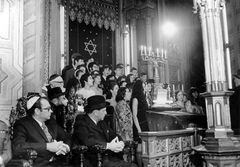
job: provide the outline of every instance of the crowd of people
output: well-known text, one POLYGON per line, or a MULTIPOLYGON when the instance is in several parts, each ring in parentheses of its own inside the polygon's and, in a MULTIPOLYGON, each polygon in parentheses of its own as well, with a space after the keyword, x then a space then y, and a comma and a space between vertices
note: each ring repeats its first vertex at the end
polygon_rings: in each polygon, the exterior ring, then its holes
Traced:
MULTIPOLYGON (((18 156, 22 154, 24 150, 31 148, 37 151, 38 155, 34 166, 54 166, 55 162, 63 160, 62 156, 68 154, 73 146, 80 145, 91 147, 95 145, 102 145, 108 152, 108 160, 103 160, 103 166, 126 167, 136 165, 128 162, 123 161, 123 157, 122 153, 125 143, 135 140, 138 146, 136 152, 136 162, 138 166, 142 165, 140 156, 141 148, 141 140, 139 133, 145 131, 149 131, 146 112, 153 103, 153 92, 152 94, 154 79, 147 80, 147 76, 144 72, 138 75, 138 70, 134 67, 130 70, 130 74, 125 75, 123 64, 117 64, 114 70, 108 65, 101 66, 95 62, 93 58, 87 60, 79 53, 72 54, 72 64, 65 67, 62 71, 62 75, 54 74, 50 76, 48 84, 42 87, 42 94, 33 93, 28 96, 26 107, 27 115, 16 122, 14 126, 13 139, 13 155, 18 156), (105 116, 110 114, 112 117, 105 116)), ((181 91, 176 93, 176 101, 174 105, 188 108, 186 103, 198 103, 197 97, 190 100, 183 100, 185 95, 181 91)), ((85 166, 97 166, 97 156, 91 152, 85 152, 85 166)), ((193 110, 193 104, 190 109, 193 110)), ((195 92, 192 91, 193 97, 195 92)))

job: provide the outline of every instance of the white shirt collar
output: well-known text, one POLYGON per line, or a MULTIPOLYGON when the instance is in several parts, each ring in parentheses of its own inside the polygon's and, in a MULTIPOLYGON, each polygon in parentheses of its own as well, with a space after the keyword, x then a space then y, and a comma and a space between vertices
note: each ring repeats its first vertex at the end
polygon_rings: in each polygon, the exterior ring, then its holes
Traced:
POLYGON ((43 123, 38 120, 37 119, 33 117, 34 120, 38 123, 41 128, 42 128, 43 123))
POLYGON ((97 125, 97 122, 89 116, 92 121, 97 125))

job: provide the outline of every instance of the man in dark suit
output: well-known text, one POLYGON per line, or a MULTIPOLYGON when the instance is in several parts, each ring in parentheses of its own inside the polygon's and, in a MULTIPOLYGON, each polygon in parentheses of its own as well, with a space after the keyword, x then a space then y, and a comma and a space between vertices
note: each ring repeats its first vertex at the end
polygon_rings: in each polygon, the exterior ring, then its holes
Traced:
POLYGON ((14 126, 13 141, 13 153, 14 157, 21 157, 25 153, 27 149, 34 149, 37 153, 37 157, 34 163, 34 166, 58 166, 55 160, 59 157, 58 156, 67 154, 70 150, 69 148, 70 142, 70 138, 56 122, 54 119, 50 119, 52 111, 50 105, 48 101, 45 97, 41 97, 37 95, 33 95, 35 96, 29 98, 27 102, 27 116, 20 119, 16 122, 14 126))
POLYGON ((103 66, 101 72, 102 70, 101 75, 101 83, 103 91, 103 94, 107 94, 108 89, 108 85, 107 78, 110 74, 110 70, 111 72, 110 67, 111 66, 105 65, 103 66))
POLYGON ((74 77, 74 73, 78 66, 83 65, 84 65, 84 57, 80 54, 78 52, 78 54, 74 56, 74 60, 72 66, 73 67, 67 70, 65 70, 64 74, 62 74, 64 82, 64 86, 66 89, 67 84, 70 79, 74 77))
MULTIPOLYGON (((87 100, 87 104, 84 109, 85 109, 86 115, 78 115, 76 119, 74 127, 73 140, 73 145, 85 145, 89 147, 97 145, 101 145, 107 150, 108 154, 108 159, 103 161, 103 167, 135 167, 135 164, 128 163, 122 160, 122 156, 121 152, 124 147, 124 142, 119 140, 122 139, 112 131, 106 124, 103 120, 106 114, 106 105, 105 98, 99 95, 95 95, 88 98, 87 100)), ((87 152, 85 156, 86 159, 89 160, 90 164, 86 165, 89 167, 91 164, 93 167, 97 165, 97 157, 95 152, 95 154, 91 152, 87 152)))

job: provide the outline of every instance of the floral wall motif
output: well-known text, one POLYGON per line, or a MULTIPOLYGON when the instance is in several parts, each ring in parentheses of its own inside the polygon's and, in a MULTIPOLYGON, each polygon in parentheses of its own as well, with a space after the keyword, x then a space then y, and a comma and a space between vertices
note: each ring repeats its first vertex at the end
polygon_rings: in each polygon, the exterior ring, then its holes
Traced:
POLYGON ((163 139, 161 140, 156 140, 156 146, 155 144, 156 150, 155 148, 156 152, 157 153, 162 153, 167 152, 167 139, 163 139))
POLYGON ((91 0, 80 0, 82 1, 76 0, 72 0, 66 1, 68 0, 62 0, 61 2, 68 10, 70 19, 73 21, 77 19, 79 23, 85 22, 86 25, 91 24, 96 27, 96 25, 100 28, 104 27, 107 31, 109 29, 113 31, 118 27, 119 9, 119 1, 107 1, 91 0))

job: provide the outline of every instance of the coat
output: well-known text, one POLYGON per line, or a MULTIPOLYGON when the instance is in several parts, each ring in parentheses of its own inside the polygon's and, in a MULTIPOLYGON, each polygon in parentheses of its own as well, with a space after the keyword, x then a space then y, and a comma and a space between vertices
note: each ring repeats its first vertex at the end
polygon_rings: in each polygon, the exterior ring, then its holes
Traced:
MULTIPOLYGON (((50 159, 55 156, 55 154, 47 150, 46 147, 48 140, 44 132, 40 126, 37 121, 30 116, 27 116, 20 119, 14 124, 13 141, 12 143, 13 147, 13 153, 14 157, 20 157, 25 154, 27 149, 34 149, 37 153, 37 157, 34 163, 34 166, 47 166, 49 162, 50 159)), ((70 136, 58 125, 54 119, 51 119, 45 122, 45 123, 52 138, 58 141, 62 141, 70 146, 70 136)))

